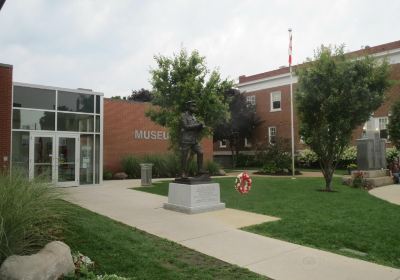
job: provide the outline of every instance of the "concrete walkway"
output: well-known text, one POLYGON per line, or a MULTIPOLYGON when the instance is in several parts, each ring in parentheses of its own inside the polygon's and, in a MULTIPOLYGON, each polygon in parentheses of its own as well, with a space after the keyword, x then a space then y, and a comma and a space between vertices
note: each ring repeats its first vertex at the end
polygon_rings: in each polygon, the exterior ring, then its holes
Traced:
POLYGON ((129 180, 125 181, 110 181, 101 186, 90 186, 65 189, 69 194, 66 199, 85 208, 155 235, 175 242, 203 253, 242 267, 277 280, 323 280, 338 280, 342 279, 351 280, 387 280, 400 280, 400 270, 371 263, 266 237, 240 230, 238 228, 255 224, 277 220, 279 218, 230 209, 193 215, 189 215, 166 210, 162 208, 163 203, 167 201, 166 197, 151 194, 128 189, 139 185, 139 180, 129 180))
POLYGON ((370 194, 382 199, 390 202, 394 204, 400 205, 400 184, 395 184, 391 185, 375 188, 369 191, 370 194))

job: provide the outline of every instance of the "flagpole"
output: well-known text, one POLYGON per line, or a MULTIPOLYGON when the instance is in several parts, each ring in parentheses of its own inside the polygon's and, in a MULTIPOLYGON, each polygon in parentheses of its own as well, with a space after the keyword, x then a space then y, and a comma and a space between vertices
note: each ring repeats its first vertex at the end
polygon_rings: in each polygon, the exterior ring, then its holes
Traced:
POLYGON ((291 114, 291 131, 292 161, 292 179, 295 179, 295 165, 294 146, 294 131, 293 102, 293 83, 292 64, 292 29, 290 28, 288 29, 289 33, 290 44, 289 47, 289 60, 290 80, 290 94, 291 114))

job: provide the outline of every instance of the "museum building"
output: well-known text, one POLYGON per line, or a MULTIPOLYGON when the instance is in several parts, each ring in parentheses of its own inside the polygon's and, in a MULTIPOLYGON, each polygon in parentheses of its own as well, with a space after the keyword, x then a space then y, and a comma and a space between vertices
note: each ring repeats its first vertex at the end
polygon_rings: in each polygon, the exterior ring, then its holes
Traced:
MULTIPOLYGON (((259 145, 269 143, 273 143, 277 137, 291 140, 290 102, 290 72, 289 67, 281 67, 278 69, 248 76, 243 75, 239 77, 238 89, 246 96, 247 102, 256 106, 256 113, 263 122, 255 129, 251 139, 242 139, 243 151, 241 153, 254 154, 255 148, 259 145)), ((366 129, 372 129, 380 132, 381 138, 387 139, 387 147, 391 147, 390 140, 390 136, 387 132, 388 117, 390 113, 390 108, 394 101, 400 99, 400 83, 395 83, 387 92, 385 101, 382 106, 375 111, 368 122, 364 125, 354 130, 352 137, 352 144, 355 144, 355 140, 361 138, 366 129)), ((390 65, 390 79, 396 81, 400 81, 400 41, 393 42, 372 47, 365 47, 359 50, 346 54, 355 57, 367 54, 379 58, 386 59, 390 65)), ((231 152, 228 141, 219 141, 214 144, 214 159, 226 164, 229 160, 231 152)), ((299 126, 298 119, 294 110, 294 119, 295 151, 306 148, 298 133, 299 126)), ((293 74, 293 95, 295 95, 296 89, 297 77, 293 74)), ((294 69, 301 65, 294 65, 294 69)))
MULTIPOLYGON (((164 154, 169 152, 169 135, 166 129, 154 123, 145 116, 145 112, 152 104, 120 100, 108 99, 101 93, 86 89, 71 89, 14 82, 12 77, 13 71, 13 65, 0 64, 0 170, 9 170, 21 172, 30 178, 34 178, 40 175, 45 175, 48 180, 60 186, 71 186, 102 183, 103 169, 114 173, 122 171, 121 159, 130 154, 138 156, 153 154, 164 154)), ((210 137, 202 142, 205 160, 212 160, 212 141, 210 137)))

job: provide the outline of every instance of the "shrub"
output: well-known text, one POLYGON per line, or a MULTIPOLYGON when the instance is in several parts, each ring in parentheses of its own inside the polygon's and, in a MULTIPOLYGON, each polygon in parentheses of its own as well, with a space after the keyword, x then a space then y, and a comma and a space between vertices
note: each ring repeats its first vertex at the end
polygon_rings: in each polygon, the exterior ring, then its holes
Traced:
POLYGON ((241 154, 240 153, 236 156, 235 161, 235 166, 240 167, 253 167, 257 166, 257 162, 256 162, 255 157, 256 156, 252 155, 241 154))
POLYGON ((305 167, 313 167, 317 166, 318 162, 318 158, 316 154, 316 153, 309 149, 300 150, 297 156, 297 162, 300 166, 305 167))
POLYGON ((62 219, 64 212, 59 190, 50 184, 42 182, 40 178, 30 181, 26 177, 21 175, 17 172, 13 172, 13 176, 9 175, 0 174, 0 264, 9 256, 14 254, 21 255, 32 254, 39 250, 48 242, 52 240, 57 239, 62 231, 62 219))
POLYGON ((206 168, 205 168, 209 173, 211 175, 219 175, 219 171, 221 168, 221 166, 217 163, 213 161, 207 161, 205 165, 206 168))
POLYGON ((386 159, 388 164, 392 163, 395 159, 398 159, 400 155, 400 151, 395 148, 390 148, 386 149, 386 159))
POLYGON ((170 170, 169 169, 167 164, 166 155, 146 155, 142 158, 141 163, 151 163, 153 164, 152 171, 152 176, 155 178, 169 177, 170 170))
POLYGON ((103 179, 106 180, 111 180, 113 176, 112 172, 107 170, 104 170, 103 173, 103 179))
POLYGON ((127 174, 129 179, 138 178, 140 177, 140 159, 137 157, 133 155, 127 155, 122 158, 121 163, 123 171, 127 174))
POLYGON ((346 148, 340 158, 340 163, 339 161, 338 167, 346 168, 349 164, 355 164, 357 160, 357 150, 356 146, 350 146, 346 148))
POLYGON ((276 174, 274 173, 285 172, 291 170, 291 158, 289 142, 287 139, 277 139, 276 144, 270 144, 259 147, 256 153, 256 160, 262 163, 262 172, 276 174))

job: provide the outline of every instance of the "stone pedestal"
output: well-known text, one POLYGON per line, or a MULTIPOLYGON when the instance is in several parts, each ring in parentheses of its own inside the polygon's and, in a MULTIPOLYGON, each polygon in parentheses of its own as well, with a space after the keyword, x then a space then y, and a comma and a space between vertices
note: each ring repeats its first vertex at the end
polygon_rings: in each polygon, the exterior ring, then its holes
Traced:
POLYGON ((370 138, 357 139, 357 166, 359 170, 372 170, 385 169, 386 167, 385 140, 379 138, 379 132, 376 132, 367 136, 370 138))
POLYGON ((169 183, 168 203, 164 203, 164 208, 167 209, 185 213, 190 214, 200 213, 205 212, 223 209, 225 208, 225 203, 220 203, 220 187, 218 183, 191 184, 169 183))

